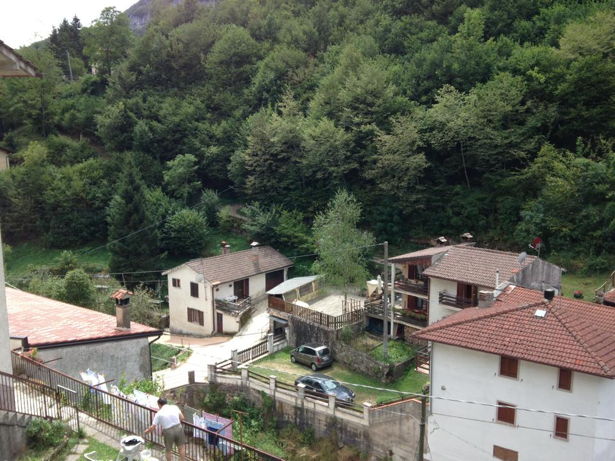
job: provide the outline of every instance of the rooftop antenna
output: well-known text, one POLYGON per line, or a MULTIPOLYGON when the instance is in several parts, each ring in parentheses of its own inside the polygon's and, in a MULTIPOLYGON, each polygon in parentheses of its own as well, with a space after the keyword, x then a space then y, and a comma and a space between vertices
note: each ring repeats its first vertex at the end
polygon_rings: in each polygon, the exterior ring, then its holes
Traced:
POLYGON ((525 252, 522 252, 518 255, 517 260, 519 264, 519 265, 523 265, 523 264, 527 258, 528 254, 524 251, 525 252))

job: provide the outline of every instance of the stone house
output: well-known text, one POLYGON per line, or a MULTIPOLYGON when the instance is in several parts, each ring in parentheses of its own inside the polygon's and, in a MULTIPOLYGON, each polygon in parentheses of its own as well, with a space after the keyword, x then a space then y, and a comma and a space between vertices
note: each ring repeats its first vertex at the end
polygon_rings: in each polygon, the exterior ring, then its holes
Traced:
POLYGON ((250 315, 255 304, 266 296, 266 292, 286 280, 288 270, 293 264, 287 257, 270 247, 253 244, 251 249, 234 252, 228 251, 228 247, 223 247, 224 253, 213 257, 194 259, 163 273, 168 279, 170 322, 171 332, 176 333, 198 335, 210 335, 216 333, 236 333, 242 324, 250 315))
POLYGON ((615 396, 615 310, 608 306, 555 296, 552 288, 543 292, 509 285, 493 300, 494 292, 482 292, 480 306, 463 309, 417 332, 412 336, 432 343, 430 372, 431 394, 428 423, 431 460, 503 460, 507 461, 548 459, 559 460, 615 460, 613 445, 615 396))
POLYGON ((51 367, 80 380, 80 373, 90 369, 103 374, 108 379, 118 380, 124 378, 130 381, 151 377, 150 343, 159 338, 163 331, 128 320, 125 314, 126 306, 115 316, 54 300, 16 289, 7 287, 6 291, 8 310, 8 319, 10 335, 14 347, 17 339, 26 350, 36 348, 36 357, 44 362, 49 361, 51 367))

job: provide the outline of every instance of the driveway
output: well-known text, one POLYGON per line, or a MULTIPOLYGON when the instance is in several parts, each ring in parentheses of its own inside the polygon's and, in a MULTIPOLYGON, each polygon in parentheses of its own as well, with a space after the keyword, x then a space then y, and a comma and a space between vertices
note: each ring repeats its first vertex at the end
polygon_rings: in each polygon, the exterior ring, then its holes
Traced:
POLYGON ((166 369, 154 373, 154 378, 162 378, 165 390, 188 384, 188 371, 195 371, 195 381, 204 383, 207 379, 207 366, 231 358, 231 351, 244 349, 250 347, 265 338, 269 329, 269 316, 266 310, 267 303, 265 299, 257 305, 251 318, 235 336, 216 336, 201 338, 171 334, 166 333, 157 341, 161 343, 180 346, 189 346, 193 351, 189 359, 174 369, 166 369))

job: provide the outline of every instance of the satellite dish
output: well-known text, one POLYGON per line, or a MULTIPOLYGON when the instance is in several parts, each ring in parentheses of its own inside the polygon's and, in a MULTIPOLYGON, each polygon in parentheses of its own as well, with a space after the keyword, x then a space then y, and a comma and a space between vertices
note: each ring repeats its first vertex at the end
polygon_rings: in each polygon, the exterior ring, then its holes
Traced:
POLYGON ((518 263, 521 265, 523 264, 527 257, 528 256, 526 252, 524 251, 519 254, 517 258, 518 263))

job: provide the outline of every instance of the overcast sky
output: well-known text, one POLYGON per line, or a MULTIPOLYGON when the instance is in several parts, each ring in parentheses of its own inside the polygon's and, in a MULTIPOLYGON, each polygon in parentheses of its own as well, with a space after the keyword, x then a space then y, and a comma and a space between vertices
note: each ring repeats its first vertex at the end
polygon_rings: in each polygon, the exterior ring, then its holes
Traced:
POLYGON ((138 0, 0 0, 0 39, 11 47, 16 48, 47 38, 50 34, 53 26, 58 26, 65 17, 70 21, 75 14, 80 19, 83 26, 89 26, 91 22, 99 16, 102 9, 108 6, 113 6, 123 12, 138 0))

